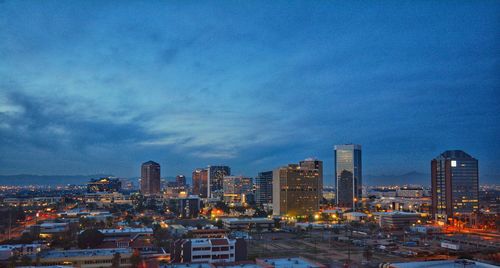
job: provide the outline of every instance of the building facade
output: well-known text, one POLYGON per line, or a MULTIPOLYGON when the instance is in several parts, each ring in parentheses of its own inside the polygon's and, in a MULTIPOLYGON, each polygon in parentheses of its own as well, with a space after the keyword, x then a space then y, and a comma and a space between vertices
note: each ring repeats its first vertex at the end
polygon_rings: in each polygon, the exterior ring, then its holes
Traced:
POLYGON ((231 172, 230 167, 226 166, 208 166, 207 171, 208 169, 208 198, 222 199, 223 195, 223 180, 224 176, 230 176, 231 172))
POLYGON ((192 194, 197 195, 201 198, 207 198, 208 196, 208 170, 203 168, 198 168, 193 171, 192 176, 192 194))
POLYGON ((272 204, 273 200, 273 183, 272 185, 273 177, 273 171, 268 171, 264 172, 259 172, 257 177, 255 179, 255 198, 256 204, 260 206, 266 204, 272 204))
POLYGON ((360 208, 362 199, 362 168, 361 145, 351 144, 347 144, 345 145, 336 145, 334 152, 335 175, 336 195, 336 203, 338 207, 356 210, 360 208))
POLYGON ((156 195, 160 194, 161 190, 160 175, 160 166, 157 162, 149 161, 142 164, 141 169, 141 194, 146 195, 156 195))
POLYGON ((186 186, 186 177, 183 175, 177 175, 176 178, 176 182, 178 185, 179 186, 186 186))
POLYGON ((306 217, 318 212, 321 193, 321 188, 322 184, 320 175, 323 171, 316 168, 312 168, 308 165, 302 166, 295 164, 289 164, 288 166, 279 168, 273 171, 273 214, 291 217, 306 217))
POLYGON ((253 187, 253 183, 252 178, 245 177, 241 176, 224 176, 223 181, 223 190, 224 202, 233 204, 237 203, 240 204, 246 202, 245 197, 249 195, 252 191, 253 187))
POLYGON ((440 221, 447 222, 469 216, 478 210, 479 189, 478 160, 461 150, 446 151, 431 161, 432 211, 434 219, 440 221))
POLYGON ((171 263, 179 263, 206 262, 210 263, 233 262, 246 260, 247 254, 246 242, 242 239, 214 238, 209 239, 180 239, 173 242, 171 249, 171 263))

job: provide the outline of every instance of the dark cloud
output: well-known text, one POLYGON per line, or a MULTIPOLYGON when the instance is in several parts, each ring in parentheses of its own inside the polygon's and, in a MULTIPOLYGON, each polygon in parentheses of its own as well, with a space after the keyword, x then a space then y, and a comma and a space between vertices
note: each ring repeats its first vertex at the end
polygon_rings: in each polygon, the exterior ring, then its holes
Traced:
POLYGON ((365 171, 374 174, 404 173, 409 171, 428 172, 428 160, 447 149, 460 148, 480 159, 481 169, 492 174, 500 173, 494 159, 499 157, 500 114, 499 39, 498 35, 500 7, 497 3, 394 3, 383 5, 362 4, 362 8, 348 3, 248 3, 212 5, 158 2, 117 4, 91 1, 70 5, 47 1, 42 4, 34 2, 5 1, 0 10, 0 108, 0 174, 14 171, 55 173, 64 162, 64 173, 112 173, 136 176, 140 161, 152 159, 159 161, 165 168, 164 174, 189 173, 192 168, 215 163, 232 164, 233 170, 250 175, 310 156, 316 156, 325 160, 325 169, 332 171, 333 144, 352 142, 363 144, 365 171))

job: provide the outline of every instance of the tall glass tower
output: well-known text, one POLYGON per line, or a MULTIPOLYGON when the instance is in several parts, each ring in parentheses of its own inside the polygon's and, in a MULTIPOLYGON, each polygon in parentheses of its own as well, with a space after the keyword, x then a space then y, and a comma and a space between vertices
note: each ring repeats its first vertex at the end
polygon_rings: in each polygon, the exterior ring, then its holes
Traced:
POLYGON ((361 145, 351 144, 347 144, 343 145, 336 145, 334 151, 335 176, 336 194, 336 202, 337 206, 354 210, 359 209, 360 207, 362 196, 362 170, 361 145))
POLYGON ((432 212, 435 219, 446 222, 450 222, 450 219, 460 219, 478 210, 479 189, 478 174, 478 160, 461 150, 452 150, 444 152, 431 161, 432 206, 432 212))

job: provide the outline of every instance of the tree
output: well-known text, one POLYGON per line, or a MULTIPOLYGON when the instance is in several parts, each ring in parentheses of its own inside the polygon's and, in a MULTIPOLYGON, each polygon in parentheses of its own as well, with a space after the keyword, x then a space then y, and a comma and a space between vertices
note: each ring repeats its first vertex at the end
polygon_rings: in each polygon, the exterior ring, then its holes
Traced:
POLYGON ((119 254, 118 252, 113 255, 112 263, 112 267, 115 268, 121 267, 120 266, 120 262, 121 258, 120 252, 119 254))
POLYGON ((101 232, 96 229, 88 229, 84 231, 78 236, 78 246, 83 249, 88 248, 94 248, 100 244, 103 240, 104 236, 101 232))

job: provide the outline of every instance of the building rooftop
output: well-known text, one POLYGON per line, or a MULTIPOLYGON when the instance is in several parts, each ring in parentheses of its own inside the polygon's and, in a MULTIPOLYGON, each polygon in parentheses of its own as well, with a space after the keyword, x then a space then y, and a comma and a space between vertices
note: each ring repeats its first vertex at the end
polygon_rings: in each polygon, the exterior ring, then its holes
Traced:
POLYGON ((464 267, 471 268, 494 268, 499 266, 493 265, 471 260, 459 259, 461 260, 451 260, 429 261, 412 262, 400 263, 391 263, 390 266, 392 268, 460 268, 464 267))
POLYGON ((276 258, 262 259, 258 259, 257 258, 256 263, 262 265, 266 265, 277 268, 325 268, 325 266, 321 264, 312 261, 301 257, 294 257, 292 258, 276 258))
POLYGON ((269 223, 275 222, 271 219, 267 218, 263 217, 265 218, 226 218, 222 219, 223 222, 232 223, 239 223, 256 222, 262 222, 266 223, 271 222, 269 223))
POLYGON ((169 264, 161 266, 159 267, 162 268, 211 268, 215 267, 208 263, 172 263, 174 264, 169 264))
POLYGON ((153 229, 151 228, 124 228, 122 229, 99 229, 100 232, 104 234, 118 234, 137 233, 153 233, 153 229))
POLYGON ((112 255, 116 253, 123 254, 132 254, 132 250, 125 248, 115 248, 111 249, 93 249, 71 250, 54 250, 48 251, 41 253, 41 258, 66 258, 86 256, 107 256, 112 255))

